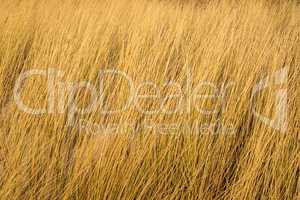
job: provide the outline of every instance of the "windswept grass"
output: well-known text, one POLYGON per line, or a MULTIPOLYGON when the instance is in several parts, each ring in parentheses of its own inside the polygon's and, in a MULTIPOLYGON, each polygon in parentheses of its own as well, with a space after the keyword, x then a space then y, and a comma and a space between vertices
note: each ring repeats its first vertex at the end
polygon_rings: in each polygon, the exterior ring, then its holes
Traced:
POLYGON ((233 1, 227 0, 217 1, 98 0, 2 0, 0 6, 0 199, 191 199, 300 199, 300 147, 299 122, 300 32, 300 8, 296 1, 233 1), (276 112, 279 105, 284 105, 285 101, 275 102, 279 91, 287 91, 287 129, 283 131, 267 124, 254 114, 253 105, 256 111, 270 118, 286 114, 276 112), (288 81, 282 85, 283 79, 269 79, 268 87, 253 98, 253 88, 263 79, 283 70, 288 70, 288 81), (30 108, 45 108, 45 113, 33 114, 20 105, 20 101, 30 108), (85 114, 74 107, 87 108, 95 98, 99 104, 85 114), (33 75, 20 83, 20 77, 27 72, 37 72, 31 70, 39 70, 40 74, 33 75), (120 111, 129 101, 132 96, 132 101, 126 109, 120 111), (107 110, 120 110, 109 114, 107 110))

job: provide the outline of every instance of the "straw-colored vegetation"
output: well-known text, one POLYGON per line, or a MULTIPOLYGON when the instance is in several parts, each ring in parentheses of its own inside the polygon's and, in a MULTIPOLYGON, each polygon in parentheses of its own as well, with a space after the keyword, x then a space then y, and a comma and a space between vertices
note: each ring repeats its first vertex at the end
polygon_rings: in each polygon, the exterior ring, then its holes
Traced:
POLYGON ((0 8, 0 199, 207 199, 300 199, 300 178, 299 96, 300 36, 300 7, 296 1, 235 1, 119 0, 1 0, 0 8), (253 89, 260 80, 288 69, 286 84, 283 79, 268 82, 269 87, 259 92, 252 99, 253 89), (260 117, 254 115, 254 109, 271 119, 287 113, 287 129, 275 127, 283 121, 276 121, 275 126, 264 122, 260 117), (287 91, 287 112, 276 113, 278 107, 286 105, 284 101, 276 102, 278 91, 287 91), (28 111, 24 106, 37 109, 44 108, 40 114, 28 111), (26 72, 40 72, 21 81, 26 72), (107 113, 108 109, 119 112, 107 113))

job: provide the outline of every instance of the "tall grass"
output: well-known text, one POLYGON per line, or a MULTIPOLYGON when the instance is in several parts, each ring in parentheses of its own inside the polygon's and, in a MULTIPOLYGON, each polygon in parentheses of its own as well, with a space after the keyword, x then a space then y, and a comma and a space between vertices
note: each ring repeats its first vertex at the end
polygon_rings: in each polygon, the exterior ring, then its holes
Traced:
POLYGON ((298 92, 300 57, 300 7, 294 1, 221 1, 93 0, 12 0, 2 0, 0 4, 0 171, 0 199, 275 199, 300 199, 300 149, 298 92), (283 88, 288 89, 288 128, 284 133, 269 126, 253 115, 251 95, 255 84, 279 70, 289 68, 287 85, 278 86, 270 81, 270 87, 259 94, 255 100, 256 110, 271 118, 276 114, 275 92, 283 88), (21 109, 13 93, 21 75, 31 70, 38 70, 49 73, 60 70, 55 79, 54 90, 49 91, 48 84, 54 74, 32 76, 21 83, 18 91, 23 102, 28 106, 36 108, 48 108, 45 114, 32 114, 21 109), (72 111, 73 104, 85 108, 93 100, 91 91, 87 88, 71 88, 82 80, 98 87, 102 82, 103 91, 97 95, 105 107, 97 107, 90 112, 84 113, 72 111), (131 104, 126 110, 115 113, 104 113, 105 109, 115 110, 123 108, 130 96, 133 87, 140 94, 135 96, 136 104, 131 104), (132 79, 132 89, 125 77, 115 74, 98 79, 100 70, 115 70, 132 79), (116 124, 121 126, 108 135, 105 130, 116 124), (191 93, 197 89, 198 98, 191 97, 191 93), (147 94, 149 98, 141 98, 141 94, 147 94), (89 122, 82 128, 82 121, 89 122))

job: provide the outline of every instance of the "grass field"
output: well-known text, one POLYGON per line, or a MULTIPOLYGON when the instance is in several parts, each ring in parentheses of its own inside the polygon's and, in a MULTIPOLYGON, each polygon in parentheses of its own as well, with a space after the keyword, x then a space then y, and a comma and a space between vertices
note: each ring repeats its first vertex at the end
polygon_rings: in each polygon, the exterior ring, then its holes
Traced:
POLYGON ((179 1, 175 0, 2 0, 0 4, 0 199, 129 199, 275 199, 300 199, 300 116, 299 112, 300 86, 300 5, 298 1, 246 0, 179 1))

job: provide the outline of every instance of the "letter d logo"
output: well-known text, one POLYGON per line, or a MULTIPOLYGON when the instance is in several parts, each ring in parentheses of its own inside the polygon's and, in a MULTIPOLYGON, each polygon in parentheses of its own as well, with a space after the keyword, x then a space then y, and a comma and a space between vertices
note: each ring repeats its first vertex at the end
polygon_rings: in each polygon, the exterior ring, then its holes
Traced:
POLYGON ((269 87, 272 82, 279 86, 282 85, 287 84, 288 80, 288 67, 285 67, 285 68, 278 70, 273 74, 272 75, 267 77, 254 86, 251 97, 252 112, 254 115, 256 117, 265 124, 274 129, 283 133, 287 132, 287 107, 288 109, 287 100, 287 88, 282 89, 278 89, 275 95, 275 114, 276 115, 271 118, 265 116, 259 113, 256 109, 256 107, 254 103, 254 98, 255 94, 269 87))

